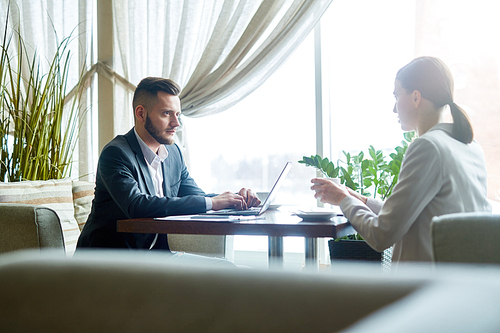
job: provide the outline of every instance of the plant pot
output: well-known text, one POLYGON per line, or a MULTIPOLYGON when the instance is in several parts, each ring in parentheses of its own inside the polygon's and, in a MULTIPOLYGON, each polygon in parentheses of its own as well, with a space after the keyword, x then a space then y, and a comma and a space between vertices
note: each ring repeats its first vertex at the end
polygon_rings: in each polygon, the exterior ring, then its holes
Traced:
POLYGON ((375 261, 382 262, 382 253, 376 251, 369 246, 365 241, 361 240, 340 240, 336 241, 332 239, 327 243, 329 244, 330 256, 332 262, 335 260, 346 260, 369 261, 375 261))

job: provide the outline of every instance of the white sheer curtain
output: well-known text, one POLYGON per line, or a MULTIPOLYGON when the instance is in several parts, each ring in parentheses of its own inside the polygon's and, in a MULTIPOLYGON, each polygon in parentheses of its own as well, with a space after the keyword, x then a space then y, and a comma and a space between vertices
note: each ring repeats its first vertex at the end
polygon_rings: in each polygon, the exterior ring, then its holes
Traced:
MULTIPOLYGON (((255 90, 279 67, 314 27, 332 0, 205 0, 149 1, 131 0, 126 2, 114 1, 114 12, 116 39, 114 70, 131 83, 136 84, 145 76, 160 76, 172 79, 183 87, 181 98, 184 116, 199 117, 224 111, 255 90)), ((129 103, 115 107, 118 117, 127 118, 132 122, 129 97, 118 94, 117 103, 129 103)), ((133 126, 131 122, 124 130, 133 126)))
MULTIPOLYGON (((181 96, 184 116, 199 117, 224 111, 255 90, 285 61, 287 57, 302 41, 315 25, 332 0, 177 0, 173 1, 149 0, 113 1, 113 15, 115 49, 112 68, 105 63, 93 63, 91 43, 93 10, 93 0, 43 0, 34 2, 26 0, 1 0, 0 14, 5 18, 7 6, 11 4, 10 25, 20 28, 24 41, 44 57, 52 58, 59 41, 74 32, 74 53, 78 54, 79 62, 73 59, 72 70, 76 82, 81 65, 85 62, 92 66, 87 74, 87 86, 91 86, 95 71, 115 82, 115 98, 113 133, 124 133, 134 125, 130 104, 131 94, 136 84, 145 76, 161 76, 171 78, 184 88, 181 96)), ((93 160, 87 157, 94 155, 91 150, 91 120, 88 116, 87 123, 82 127, 85 140, 80 146, 80 174, 91 172, 93 160)))
MULTIPOLYGON (((8 11, 8 36, 14 31, 19 32, 26 46, 27 55, 26 59, 32 60, 35 53, 39 63, 41 73, 46 73, 60 43, 66 38, 70 38, 68 49, 71 55, 67 91, 72 96, 74 94, 69 92, 78 82, 82 69, 93 64, 91 42, 92 36, 93 0, 40 0, 36 1, 24 0, 0 0, 0 31, 2 38, 4 34, 5 22, 8 11)), ((73 168, 72 177, 77 178, 79 174, 87 174, 93 163, 86 158, 92 155, 89 141, 91 112, 86 112, 89 104, 85 98, 82 100, 80 120, 82 120, 80 130, 80 139, 76 150, 75 161, 73 168)), ((13 34, 9 49, 13 60, 17 62, 18 47, 16 38, 13 34)), ((25 63, 23 68, 26 69, 29 64, 25 63)), ((71 98, 67 98, 68 103, 71 98)))
MULTIPOLYGON (((0 32, 3 36, 7 11, 9 11, 9 33, 13 30, 20 32, 23 40, 27 47, 28 54, 27 59, 33 59, 33 54, 36 52, 40 60, 39 64, 44 71, 48 70, 49 60, 53 58, 57 48, 64 38, 70 37, 72 41, 70 45, 70 51, 72 55, 70 66, 70 86, 78 81, 81 67, 86 60, 89 46, 87 42, 92 32, 90 21, 80 21, 80 13, 84 11, 86 17, 90 17, 91 1, 83 0, 67 0, 63 1, 51 0, 32 1, 26 0, 0 0, 0 32)), ((17 53, 18 47, 14 35, 10 47, 12 54, 17 53)))

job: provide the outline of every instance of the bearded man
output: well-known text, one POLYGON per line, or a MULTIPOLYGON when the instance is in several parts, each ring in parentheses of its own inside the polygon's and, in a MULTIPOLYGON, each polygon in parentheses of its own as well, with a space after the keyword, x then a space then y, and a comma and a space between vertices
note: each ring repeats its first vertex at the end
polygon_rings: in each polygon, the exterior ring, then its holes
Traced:
POLYGON ((180 89, 176 83, 169 79, 149 77, 142 80, 137 87, 133 97, 134 127, 126 134, 117 136, 103 148, 99 158, 96 176, 95 196, 93 200, 91 212, 78 241, 77 250, 84 248, 120 248, 170 251, 166 234, 117 233, 117 220, 136 218, 151 218, 172 215, 193 214, 233 207, 241 209, 259 205, 260 201, 252 190, 242 188, 237 194, 228 191, 218 195, 208 195, 200 189, 190 176, 179 148, 174 142, 174 135, 180 124, 181 105, 179 97, 180 89))

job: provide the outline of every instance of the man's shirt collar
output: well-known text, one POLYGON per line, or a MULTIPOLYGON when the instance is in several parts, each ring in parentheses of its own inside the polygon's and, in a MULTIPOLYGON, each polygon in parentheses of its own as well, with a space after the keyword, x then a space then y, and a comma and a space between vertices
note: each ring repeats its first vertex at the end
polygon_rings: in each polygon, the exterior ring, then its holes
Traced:
POLYGON ((161 163, 168 157, 168 152, 164 144, 160 145, 157 155, 142 139, 138 134, 134 126, 134 132, 138 141, 139 145, 144 156, 147 162, 151 165, 155 158, 159 158, 161 163))

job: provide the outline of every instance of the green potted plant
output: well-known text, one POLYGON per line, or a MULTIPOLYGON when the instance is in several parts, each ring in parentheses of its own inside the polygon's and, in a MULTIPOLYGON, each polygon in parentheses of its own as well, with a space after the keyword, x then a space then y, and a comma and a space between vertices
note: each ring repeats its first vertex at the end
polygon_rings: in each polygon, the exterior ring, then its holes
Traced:
POLYGON ((31 59, 28 55, 28 49, 19 31, 9 28, 7 14, 0 53, 0 181, 42 180, 63 178, 68 176, 77 139, 81 114, 80 109, 80 102, 83 90, 82 79, 83 67, 76 85, 76 95, 70 100, 66 94, 69 76, 71 54, 69 47, 71 37, 64 38, 59 45, 52 60, 48 62, 48 70, 43 71, 40 58, 35 51, 31 59), (16 44, 15 51, 12 43, 16 44))
MULTIPOLYGON (((331 178, 340 178, 340 183, 368 197, 379 198, 383 200, 389 196, 392 192, 393 187, 397 182, 403 158, 410 143, 415 139, 415 132, 406 132, 400 146, 395 147, 395 152, 389 153, 388 162, 382 150, 376 150, 371 144, 368 149, 368 157, 365 157, 363 150, 356 155, 343 151, 345 160, 338 160, 335 164, 327 158, 324 158, 319 155, 314 155, 309 157, 305 156, 298 162, 315 168, 326 177, 331 178)), ((337 239, 329 240, 330 255, 332 260, 342 259, 353 260, 358 260, 381 261, 382 253, 376 252, 364 241, 360 235, 357 234, 337 239)))

